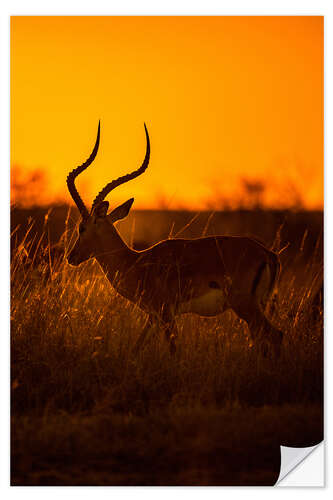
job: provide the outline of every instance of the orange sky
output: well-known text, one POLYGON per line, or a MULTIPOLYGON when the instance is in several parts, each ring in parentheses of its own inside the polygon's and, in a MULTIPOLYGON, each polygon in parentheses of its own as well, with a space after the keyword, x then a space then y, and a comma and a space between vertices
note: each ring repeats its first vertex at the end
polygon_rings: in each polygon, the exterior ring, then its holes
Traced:
POLYGON ((145 154, 144 120, 147 125, 151 140, 151 160, 149 168, 143 176, 116 190, 108 199, 115 204, 134 195, 136 208, 156 207, 161 203, 168 208, 185 207, 196 209, 220 206, 222 198, 232 203, 242 197, 242 179, 264 182, 263 202, 268 205, 287 206, 300 197, 307 208, 321 208, 323 203, 323 17, 11 17, 11 155, 12 173, 24 180, 29 178, 29 173, 39 168, 47 181, 37 202, 70 201, 65 182, 67 173, 87 158, 94 144, 99 119, 101 119, 101 141, 99 153, 93 165, 76 182, 88 204, 107 181, 138 167, 145 154))

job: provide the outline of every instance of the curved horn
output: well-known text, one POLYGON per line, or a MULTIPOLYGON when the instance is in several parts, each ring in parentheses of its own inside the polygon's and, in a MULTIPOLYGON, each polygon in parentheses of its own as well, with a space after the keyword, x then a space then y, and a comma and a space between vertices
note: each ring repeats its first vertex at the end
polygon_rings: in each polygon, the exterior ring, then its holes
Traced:
POLYGON ((102 201, 103 201, 106 196, 114 189, 120 185, 129 181, 137 177, 143 173, 147 168, 149 163, 150 155, 150 144, 149 137, 147 129, 145 122, 144 125, 146 136, 147 145, 146 146, 146 154, 143 162, 140 168, 136 170, 129 174, 120 177, 107 184, 100 192, 96 197, 94 201, 93 200, 92 210, 102 201))
POLYGON ((92 152, 88 159, 81 165, 72 170, 68 175, 66 180, 69 191, 81 214, 83 218, 87 218, 89 215, 88 211, 75 186, 75 178, 82 172, 92 163, 95 158, 98 151, 100 138, 100 122, 99 120, 96 142, 92 152))

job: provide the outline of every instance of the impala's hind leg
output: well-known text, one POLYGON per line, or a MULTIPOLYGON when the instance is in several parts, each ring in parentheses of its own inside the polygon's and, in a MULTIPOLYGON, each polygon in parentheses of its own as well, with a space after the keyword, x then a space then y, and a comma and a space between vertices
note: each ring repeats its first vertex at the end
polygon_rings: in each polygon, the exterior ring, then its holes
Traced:
POLYGON ((252 295, 244 294, 234 294, 231 298, 230 302, 233 309, 239 317, 246 321, 249 327, 252 339, 265 355, 270 351, 277 357, 279 357, 283 336, 283 332, 273 326, 271 322, 267 319, 259 305, 257 304, 252 295))

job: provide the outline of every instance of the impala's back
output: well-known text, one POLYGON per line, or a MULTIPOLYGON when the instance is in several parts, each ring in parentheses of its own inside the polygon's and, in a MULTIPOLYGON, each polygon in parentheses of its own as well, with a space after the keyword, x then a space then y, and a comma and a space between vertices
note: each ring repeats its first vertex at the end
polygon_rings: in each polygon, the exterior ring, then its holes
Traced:
POLYGON ((279 266, 277 255, 271 252, 258 242, 250 238, 242 237, 220 236, 190 240, 180 239, 163 241, 147 250, 138 253, 138 257, 133 271, 136 275, 138 296, 141 300, 142 307, 152 307, 157 311, 169 304, 175 312, 195 312, 204 316, 216 315, 231 307, 230 302, 231 296, 236 294, 250 297, 259 304, 265 304, 273 287, 279 266))

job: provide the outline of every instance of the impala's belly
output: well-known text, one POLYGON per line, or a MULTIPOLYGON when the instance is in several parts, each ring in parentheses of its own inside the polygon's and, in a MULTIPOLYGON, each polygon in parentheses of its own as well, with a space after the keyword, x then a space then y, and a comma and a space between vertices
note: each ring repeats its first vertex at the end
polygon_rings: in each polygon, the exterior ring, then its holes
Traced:
POLYGON ((189 312, 198 314, 202 316, 215 316, 222 313, 225 309, 226 303, 226 297, 221 289, 211 289, 202 295, 189 300, 189 301, 180 303, 178 310, 178 314, 187 313, 189 312))

